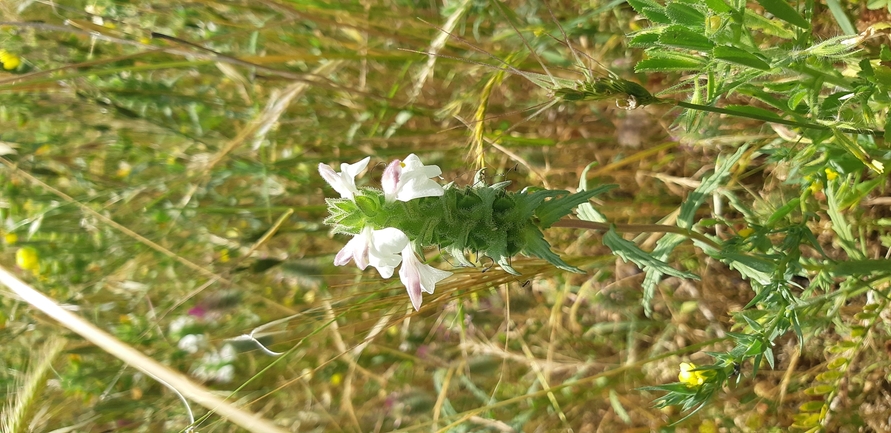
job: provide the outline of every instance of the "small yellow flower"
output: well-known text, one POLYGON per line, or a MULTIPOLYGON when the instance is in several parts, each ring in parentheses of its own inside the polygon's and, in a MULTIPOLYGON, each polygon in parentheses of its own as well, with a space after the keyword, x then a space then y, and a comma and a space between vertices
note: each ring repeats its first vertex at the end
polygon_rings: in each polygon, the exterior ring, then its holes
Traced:
POLYGON ((118 165, 118 168, 115 174, 117 178, 126 178, 131 174, 132 170, 132 166, 126 162, 120 161, 118 165))
POLYGON ((222 263, 228 263, 230 260, 230 256, 229 251, 228 249, 224 249, 220 252, 220 256, 219 261, 222 263))
POLYGON ((738 235, 743 238, 747 238, 752 235, 755 231, 755 230, 749 227, 744 228, 738 231, 738 235))
POLYGON ((702 385, 705 381, 706 378, 702 371, 691 371, 697 369, 694 363, 680 363, 680 372, 678 376, 678 381, 689 387, 697 387, 702 385))
POLYGON ((339 386, 342 382, 343 376, 339 373, 335 373, 331 376, 330 381, 331 385, 335 386, 339 386))
POLYGON ((831 168, 827 168, 823 171, 825 171, 826 175, 828 181, 832 181, 838 178, 839 174, 831 168))
POLYGON ((18 242, 18 237, 16 233, 8 233, 4 235, 4 240, 7 245, 13 245, 18 242))
POLYGON ((39 257, 37 251, 32 247, 21 247, 16 253, 16 262, 19 267, 24 270, 28 270, 37 275, 39 271, 39 257))
POLYGON ((13 70, 17 68, 21 63, 20 57, 5 50, 0 49, 0 62, 5 70, 13 70))

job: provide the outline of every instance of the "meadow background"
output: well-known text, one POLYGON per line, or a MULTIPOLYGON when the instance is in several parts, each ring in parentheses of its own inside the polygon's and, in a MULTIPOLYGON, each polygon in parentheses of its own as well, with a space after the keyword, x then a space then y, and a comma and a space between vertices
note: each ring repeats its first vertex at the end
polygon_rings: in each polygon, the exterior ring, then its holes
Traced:
MULTIPOLYGON (((289 431, 611 432, 616 431, 888 431, 891 412, 887 294, 891 274, 886 130, 889 99, 888 4, 878 1, 804 1, 787 10, 773 2, 516 2, 501 7, 487 1, 411 2, 215 1, 5 1, 0 2, 0 62, 0 212, 4 237, 0 265, 28 284, 144 354, 210 388, 214 394, 289 431), (687 240, 659 259, 698 278, 663 277, 646 293, 642 269, 617 257, 602 243, 603 232, 558 228, 545 233, 556 252, 588 274, 569 274, 539 260, 515 257, 519 278, 504 272, 482 257, 477 268, 456 268, 432 249, 427 258, 453 273, 415 313, 400 282, 331 262, 348 239, 328 233, 324 198, 337 194, 318 176, 317 166, 373 158, 361 184, 377 185, 385 163, 412 153, 443 168, 443 181, 466 186, 481 167, 490 183, 509 179, 513 192, 528 186, 561 189, 617 184, 593 204, 611 223, 673 225, 679 220, 723 243, 726 254, 710 255, 687 240), (520 69, 543 73, 531 46, 554 75, 583 80, 560 28, 595 73, 605 76, 603 67, 668 99, 735 109, 761 120, 657 104, 628 111, 612 100, 558 103, 528 121, 529 109, 554 97, 526 78, 446 57, 428 58, 421 50, 498 65, 497 61, 438 29, 442 27, 520 69), (708 352, 727 354, 723 378, 710 395, 642 388, 677 382, 680 363, 715 364, 708 352), (840 128, 833 130, 767 123, 771 116, 840 128), (654 407, 654 400, 667 395, 686 399, 691 407, 654 407), (694 207, 683 208, 705 184, 709 188, 694 207), (674 425, 702 402, 702 410, 674 425)), ((244 430, 97 347, 4 289, 0 291, 2 431, 186 431, 193 415, 202 433, 244 430)), ((665 233, 642 230, 624 238, 651 252, 665 233)))

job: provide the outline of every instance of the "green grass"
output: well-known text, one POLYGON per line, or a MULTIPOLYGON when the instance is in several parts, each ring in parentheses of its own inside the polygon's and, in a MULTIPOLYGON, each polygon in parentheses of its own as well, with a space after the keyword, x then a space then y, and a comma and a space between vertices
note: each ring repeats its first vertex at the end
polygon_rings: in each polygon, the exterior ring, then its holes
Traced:
POLYGON ((105 345, 97 328, 80 332, 78 319, 44 309, 4 274, 0 302, 0 389, 7 404, 26 400, 28 410, 4 410, 2 426, 33 423, 35 431, 184 431, 195 417, 200 431, 277 431, 270 425, 236 420, 235 407, 263 418, 284 431, 487 431, 838 431, 846 427, 881 432, 887 417, 887 316, 891 239, 888 207, 889 37, 878 23, 889 18, 865 2, 708 1, 552 3, 422 2, 101 2, 1 3, 0 47, 23 63, 0 74, 0 230, 0 267, 118 340, 105 345), (568 273, 540 259, 514 257, 515 277, 482 256, 476 268, 456 268, 457 261, 430 247, 427 261, 452 273, 415 313, 399 280, 331 263, 349 237, 330 234, 324 198, 337 195, 320 177, 316 167, 373 158, 359 185, 377 185, 387 163, 412 153, 443 169, 442 182, 468 186, 483 166, 489 183, 510 179, 510 192, 529 187, 572 190, 616 184, 591 203, 619 233, 593 230, 596 224, 574 222, 547 230, 544 236, 563 260, 587 273, 568 273), (521 70, 545 75, 539 57, 562 87, 585 79, 559 28, 598 79, 640 84, 658 100, 630 112, 627 93, 595 102, 558 89, 544 77, 502 73, 503 65, 459 40, 458 36, 521 70), (676 384, 682 361, 702 367, 703 385, 676 384), (25 247, 39 254, 36 269, 16 260, 25 247), (56 336, 65 338, 61 356, 42 351, 56 336), (525 109, 557 100, 569 94, 530 120, 525 109), (418 51, 442 54, 432 64, 418 51))

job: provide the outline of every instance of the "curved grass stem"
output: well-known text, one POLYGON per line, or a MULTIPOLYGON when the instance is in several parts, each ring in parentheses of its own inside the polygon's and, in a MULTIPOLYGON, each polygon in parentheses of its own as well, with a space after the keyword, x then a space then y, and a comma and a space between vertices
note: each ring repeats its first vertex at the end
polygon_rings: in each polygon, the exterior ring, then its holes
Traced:
MULTIPOLYGON (((756 113, 745 112, 729 109, 698 104, 682 101, 662 100, 667 103, 683 108, 694 110, 703 111, 753 119, 758 120, 803 128, 830 131, 833 127, 825 125, 784 119, 777 117, 760 115, 756 113)), ((834 128, 839 131, 847 133, 864 134, 879 137, 884 136, 885 132, 880 130, 844 128, 834 128)))
POLYGON ((617 232, 626 233, 675 233, 700 241, 717 250, 721 250, 721 245, 702 234, 676 226, 663 225, 657 224, 631 224, 603 223, 587 221, 563 219, 554 223, 551 227, 558 227, 575 228, 593 230, 608 230, 613 226, 617 232))

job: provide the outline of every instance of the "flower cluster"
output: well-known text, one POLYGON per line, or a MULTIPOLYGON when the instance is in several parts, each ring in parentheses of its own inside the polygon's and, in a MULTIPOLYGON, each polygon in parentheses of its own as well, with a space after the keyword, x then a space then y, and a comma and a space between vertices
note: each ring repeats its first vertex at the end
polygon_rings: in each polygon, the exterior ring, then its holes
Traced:
MULTIPOLYGON (((406 288, 413 306, 417 310, 421 307, 422 292, 432 294, 436 283, 450 276, 451 272, 443 271, 422 263, 417 257, 408 236, 398 228, 392 227, 373 228, 372 225, 364 225, 345 246, 335 257, 334 264, 341 267, 353 260, 360 269, 366 269, 369 265, 377 269, 383 279, 392 277, 396 267, 402 264, 399 273, 402 282, 406 288)), ((424 166, 416 155, 411 154, 404 161, 396 160, 389 164, 385 171, 381 182, 385 203, 405 202, 424 197, 435 197, 444 195, 444 188, 430 178, 441 175, 441 170, 436 166, 424 166)), ((354 203, 361 208, 366 198, 355 185, 355 177, 367 167, 370 156, 354 164, 342 164, 340 173, 335 172, 330 166, 319 164, 319 171, 323 178, 340 194, 341 198, 354 203)), ((338 201, 329 200, 329 204, 337 207, 338 201)))
POLYGON ((424 247, 435 246, 453 256, 464 266, 474 266, 465 256, 465 251, 473 251, 478 257, 487 256, 509 273, 519 274, 510 264, 511 257, 520 254, 541 258, 562 269, 577 272, 582 272, 559 258, 545 241, 542 231, 604 189, 581 191, 571 194, 566 191, 527 188, 519 192, 506 191, 507 181, 488 185, 480 171, 471 186, 458 187, 453 184, 442 186, 432 179, 441 175, 440 167, 424 165, 413 153, 403 160, 395 160, 386 167, 381 180, 382 190, 356 186, 355 177, 367 167, 370 157, 353 164, 342 164, 340 173, 325 164, 319 164, 319 173, 342 197, 338 199, 326 198, 330 215, 324 222, 332 226, 334 233, 352 235, 351 239, 335 257, 334 265, 342 266, 353 260, 361 270, 371 265, 385 278, 389 278, 400 264, 399 276, 407 290, 413 306, 419 309, 423 292, 432 293, 436 284, 452 274, 422 263, 416 254, 424 247))

